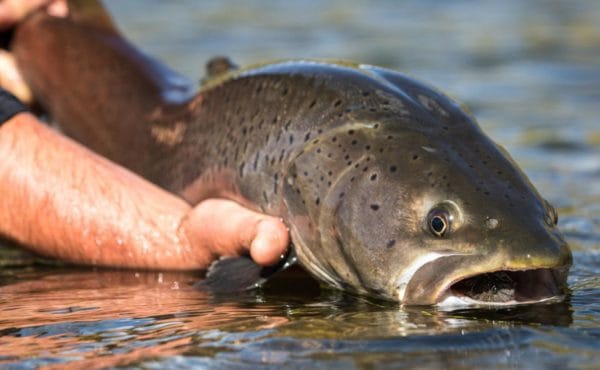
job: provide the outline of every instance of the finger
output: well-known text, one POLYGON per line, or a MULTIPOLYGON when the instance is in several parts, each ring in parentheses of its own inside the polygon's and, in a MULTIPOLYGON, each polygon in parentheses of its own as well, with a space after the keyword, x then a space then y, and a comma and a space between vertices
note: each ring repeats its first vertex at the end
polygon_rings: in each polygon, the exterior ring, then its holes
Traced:
POLYGON ((31 11, 47 4, 49 0, 3 0, 0 4, 0 29, 7 29, 13 26, 31 11))
POLYGON ((277 262, 281 254, 285 252, 288 242, 287 228, 280 219, 265 215, 248 209, 230 200, 216 199, 210 199, 202 202, 191 211, 188 217, 188 232, 192 243, 199 242, 203 248, 210 248, 213 253, 219 256, 229 256, 238 255, 249 252, 254 260, 260 264, 271 264, 277 262))
POLYGON ((263 265, 272 265, 278 262, 284 256, 289 243, 289 234, 287 228, 279 218, 267 217, 258 222, 253 240, 250 247, 250 253, 253 260, 257 263, 263 265))
POLYGON ((33 100, 33 96, 31 91, 23 79, 17 67, 13 56, 9 53, 3 50, 0 50, 0 87, 10 92, 14 95, 21 101, 26 104, 31 104, 33 100))
POLYGON ((68 14, 68 6, 66 0, 52 0, 47 7, 47 13, 50 15, 57 17, 66 17, 68 14))

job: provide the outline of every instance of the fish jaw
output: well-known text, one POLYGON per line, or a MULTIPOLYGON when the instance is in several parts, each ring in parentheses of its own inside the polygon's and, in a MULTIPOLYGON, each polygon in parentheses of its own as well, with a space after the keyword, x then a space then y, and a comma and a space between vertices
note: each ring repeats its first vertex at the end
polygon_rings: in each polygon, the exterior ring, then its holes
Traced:
POLYGON ((538 257, 527 254, 526 259, 511 258, 499 253, 493 256, 479 255, 464 255, 436 253, 430 262, 421 265, 406 284, 406 276, 396 280, 398 288, 398 300, 404 305, 436 305, 440 307, 473 306, 504 306, 561 300, 568 292, 566 281, 572 261, 570 249, 565 243, 554 255, 538 257), (407 285, 402 289, 402 282, 407 285))

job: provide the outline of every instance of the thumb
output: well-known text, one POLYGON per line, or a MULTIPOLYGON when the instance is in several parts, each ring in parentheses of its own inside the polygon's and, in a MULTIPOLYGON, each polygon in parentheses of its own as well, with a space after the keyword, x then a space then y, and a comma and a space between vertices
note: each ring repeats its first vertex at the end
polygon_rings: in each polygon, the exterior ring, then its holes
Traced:
POLYGON ((231 200, 217 199, 208 199, 198 204, 188 215, 188 235, 191 243, 210 249, 213 254, 220 256, 230 256, 248 253, 256 263, 263 265, 270 265, 276 263, 285 252, 289 243, 289 237, 287 228, 281 219, 256 212, 246 208, 231 200))

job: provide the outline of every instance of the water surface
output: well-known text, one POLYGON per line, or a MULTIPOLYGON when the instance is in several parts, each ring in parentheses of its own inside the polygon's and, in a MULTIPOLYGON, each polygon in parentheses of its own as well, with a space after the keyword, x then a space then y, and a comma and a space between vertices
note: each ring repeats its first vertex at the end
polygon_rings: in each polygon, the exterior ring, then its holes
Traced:
POLYGON ((199 277, 193 274, 146 273, 131 271, 107 271, 31 265, 26 257, 0 270, 0 368, 31 368, 44 366, 158 368, 379 368, 421 367, 430 368, 597 368, 600 361, 600 100, 600 1, 432 1, 222 1, 111 1, 107 2, 123 32, 146 51, 168 62, 173 68, 200 80, 206 60, 215 55, 228 55, 241 65, 272 59, 312 57, 347 59, 395 68, 434 85, 468 106, 487 133, 509 150, 541 192, 560 211, 559 223, 574 251, 574 266, 568 280, 573 293, 566 302, 489 310, 463 310, 443 312, 430 308, 403 308, 319 288, 313 282, 293 273, 282 277, 266 290, 217 300, 192 287, 199 277))

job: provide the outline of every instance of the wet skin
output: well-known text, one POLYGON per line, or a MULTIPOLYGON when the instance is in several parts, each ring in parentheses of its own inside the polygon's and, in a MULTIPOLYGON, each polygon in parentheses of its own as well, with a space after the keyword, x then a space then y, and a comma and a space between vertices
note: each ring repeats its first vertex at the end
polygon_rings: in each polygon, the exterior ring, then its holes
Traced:
MULTIPOLYGON (((297 260, 311 274, 332 287, 411 304, 509 304, 545 300, 565 293, 567 272, 572 260, 570 249, 556 227, 556 212, 540 195, 508 154, 483 133, 475 121, 455 102, 434 89, 397 72, 371 66, 308 61, 285 61, 221 74, 210 78, 198 93, 193 93, 187 80, 140 53, 108 24, 83 18, 57 19, 36 13, 18 29, 13 46, 27 80, 36 96, 65 132, 105 156, 128 167, 193 204, 209 197, 225 197, 284 219, 290 230, 297 260)), ((226 274, 240 273, 225 269, 226 274)))

